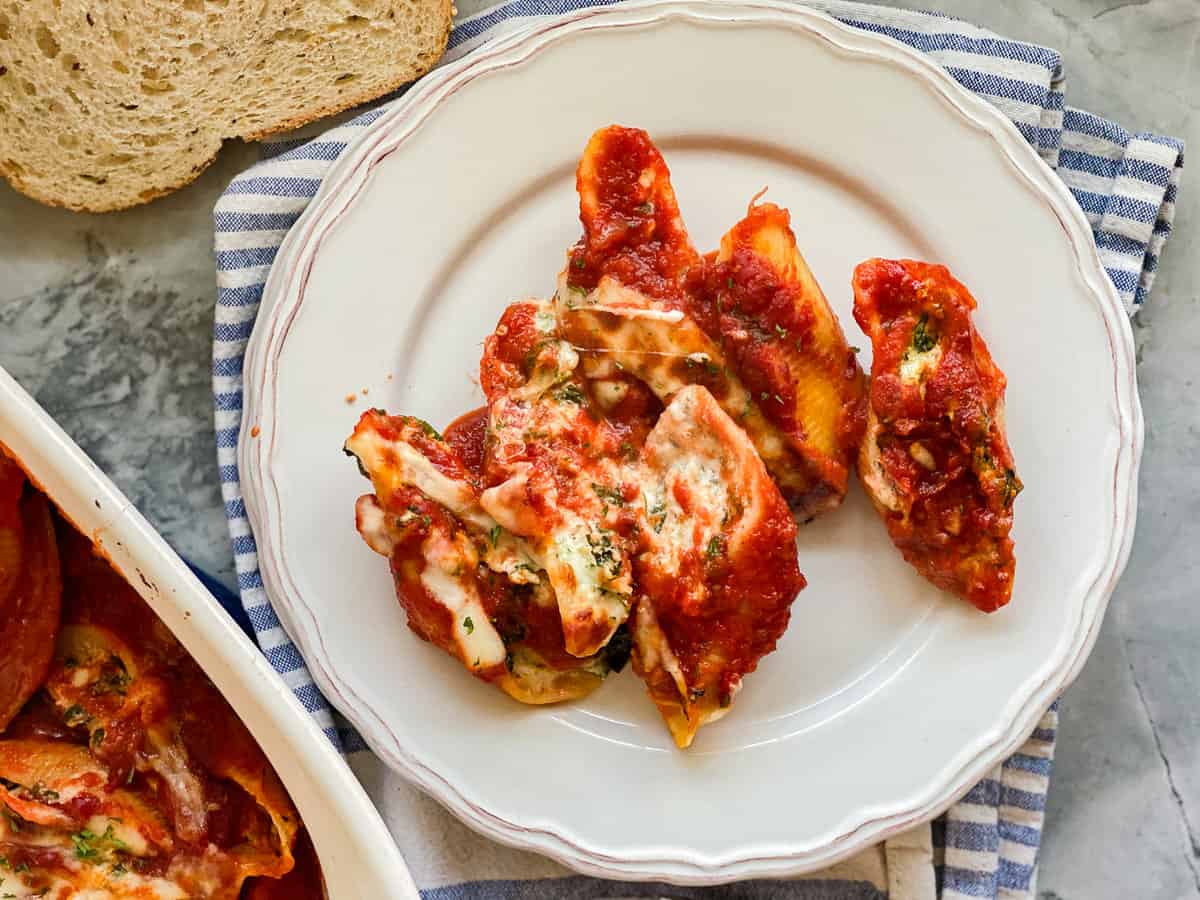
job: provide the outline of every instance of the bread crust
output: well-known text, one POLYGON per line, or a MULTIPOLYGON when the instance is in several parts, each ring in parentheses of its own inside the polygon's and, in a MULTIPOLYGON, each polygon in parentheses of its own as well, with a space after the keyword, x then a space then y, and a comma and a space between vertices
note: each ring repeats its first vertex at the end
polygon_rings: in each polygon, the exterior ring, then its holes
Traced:
POLYGON ((433 45, 428 64, 421 63, 399 71, 381 84, 331 103, 326 103, 296 112, 268 127, 254 131, 225 135, 216 149, 208 158, 194 165, 187 175, 166 186, 147 187, 135 196, 116 195, 109 200, 77 201, 63 194, 41 190, 38 185, 30 183, 4 165, 4 160, 0 159, 0 174, 16 191, 44 205, 79 212, 103 213, 120 211, 143 205, 182 188, 196 180, 217 158, 221 149, 227 141, 238 139, 249 142, 298 128, 320 119, 340 113, 384 96, 420 78, 433 68, 444 53, 449 40, 455 8, 452 0, 438 0, 438 14, 444 23, 439 38, 433 45))

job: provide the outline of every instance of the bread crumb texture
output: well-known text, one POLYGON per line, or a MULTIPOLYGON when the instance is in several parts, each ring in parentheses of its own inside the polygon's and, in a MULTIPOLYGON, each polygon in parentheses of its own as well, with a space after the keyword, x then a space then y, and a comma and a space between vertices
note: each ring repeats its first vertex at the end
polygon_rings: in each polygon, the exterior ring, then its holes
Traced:
POLYGON ((77 210, 110 211, 142 203, 187 184, 208 166, 226 138, 258 139, 377 98, 427 72, 445 50, 453 12, 451 0, 0 0, 0 172, 19 190, 40 201, 77 210))

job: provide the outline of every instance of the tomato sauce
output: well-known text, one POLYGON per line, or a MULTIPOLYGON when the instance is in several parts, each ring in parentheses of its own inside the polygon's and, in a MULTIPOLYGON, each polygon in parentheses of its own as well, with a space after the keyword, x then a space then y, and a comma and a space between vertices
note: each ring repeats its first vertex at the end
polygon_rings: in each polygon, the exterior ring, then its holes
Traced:
POLYGON ((899 499, 899 509, 881 507, 892 539, 907 560, 932 582, 967 599, 988 613, 1010 601, 1015 564, 1011 538, 1013 502, 1021 489, 1004 429, 1002 407, 1006 381, 970 319, 977 302, 945 267, 908 260, 869 260, 855 269, 855 318, 873 340, 874 357, 870 398, 872 414, 879 424, 873 436, 881 470, 899 499))
POLYGON ((585 150, 576 175, 584 234, 569 254, 568 284, 591 291, 605 274, 624 285, 661 301, 669 308, 681 308, 683 300, 682 284, 689 270, 700 263, 686 233, 670 181, 670 174, 664 159, 645 131, 612 125, 594 134, 585 150))
POLYGON ((767 202, 752 206, 746 217, 723 237, 721 252, 706 255, 703 266, 689 277, 688 312, 711 338, 718 342, 731 367, 746 386, 766 418, 779 428, 799 451, 819 487, 840 497, 847 488, 851 460, 865 428, 865 390, 863 373, 836 320, 796 250, 787 211, 767 202), (833 393, 834 400, 818 402, 825 393, 833 393), (768 257, 764 245, 775 253, 768 257))
POLYGON ((484 464, 485 444, 488 428, 488 408, 484 406, 462 415, 453 421, 443 432, 445 440, 456 453, 463 464, 477 479, 482 478, 484 464))
POLYGON ((781 497, 766 498, 769 508, 752 533, 741 537, 736 552, 731 555, 724 535, 716 537, 708 547, 688 549, 683 555, 678 574, 667 577, 652 568, 639 568, 639 590, 644 595, 653 599, 657 621, 669 640, 689 685, 715 685, 721 705, 727 705, 742 677, 755 670, 758 661, 773 650, 789 622, 791 602, 807 583, 799 570, 795 547, 796 524, 781 497), (704 585, 704 591, 698 595, 694 586, 704 585))
POLYGON ((507 307, 492 334, 486 339, 480 365, 480 384, 489 402, 499 395, 524 383, 533 368, 538 350, 553 338, 541 331, 537 323, 538 306, 533 303, 516 303, 507 307))
MULTIPOLYGON (((459 653, 453 636, 455 623, 449 610, 431 594, 419 578, 427 563, 421 546, 432 530, 438 530, 447 536, 462 532, 462 525, 441 506, 427 499, 419 491, 410 488, 395 498, 412 513, 395 532, 396 544, 392 557, 392 568, 399 598, 411 630, 420 637, 458 657, 459 653)), ((566 653, 560 615, 555 604, 543 606, 533 600, 531 586, 514 584, 481 564, 469 577, 473 578, 485 611, 508 649, 526 647, 534 651, 552 668, 566 669, 577 668, 581 660, 566 653)), ((484 681, 493 681, 507 673, 506 666, 473 667, 468 665, 469 670, 484 681)))

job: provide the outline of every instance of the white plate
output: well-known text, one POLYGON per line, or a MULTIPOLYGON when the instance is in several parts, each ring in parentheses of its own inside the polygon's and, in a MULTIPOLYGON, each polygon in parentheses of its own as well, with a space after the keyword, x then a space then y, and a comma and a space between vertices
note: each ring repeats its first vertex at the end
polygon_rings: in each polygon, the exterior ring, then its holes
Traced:
POLYGON ((266 587, 326 692, 382 758, 484 833, 596 874, 697 883, 813 870, 940 811, 1016 747, 1086 658, 1132 536, 1141 429, 1129 325, 1098 261, 1086 222, 1064 187, 1001 115, 913 51, 802 9, 768 2, 628 4, 544 22, 444 69, 412 91, 343 156, 278 255, 246 367, 247 421, 239 458, 266 587), (914 256, 947 263, 981 301, 977 322, 1008 379, 1009 434, 1026 489, 1016 508, 1017 577, 1012 607, 988 618, 934 589, 903 564, 859 489, 839 512, 801 530, 798 554, 808 580, 779 649, 749 678, 730 716, 701 732, 691 752, 677 752, 633 674, 615 677, 587 701, 556 708, 523 708, 466 676, 452 660, 408 632, 384 564, 353 530, 353 500, 368 488, 339 448, 366 404, 411 413, 441 425, 482 402, 475 380, 481 343, 509 300, 550 293, 566 247, 579 235, 573 168, 591 130, 613 121, 647 128, 666 153, 687 224, 701 249, 712 247, 758 189, 791 210, 801 247, 855 343, 848 282, 855 263, 868 256, 914 256))
POLYGON ((0 443, 8 446, 37 485, 82 533, 92 536, 97 546, 153 609, 198 662, 252 732, 286 786, 311 835, 321 864, 330 900, 418 900, 418 894, 398 849, 363 789, 286 685, 187 567, 103 473, 6 372, 0 368, 0 443))

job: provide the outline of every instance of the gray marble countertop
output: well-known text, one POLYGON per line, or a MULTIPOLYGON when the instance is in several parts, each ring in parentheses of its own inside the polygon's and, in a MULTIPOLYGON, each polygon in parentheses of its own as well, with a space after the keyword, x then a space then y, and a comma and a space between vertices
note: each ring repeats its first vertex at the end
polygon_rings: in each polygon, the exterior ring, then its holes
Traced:
MULTIPOLYGON (((1200 393, 1193 385, 1200 356, 1200 187, 1186 172, 1174 237, 1162 261, 1151 302, 1134 321, 1147 434, 1141 477, 1138 531, 1133 553, 1087 667, 1065 697, 1037 889, 1044 900, 1093 900, 1097 898, 1200 898, 1200 492, 1200 393)), ((253 147, 231 143, 197 183, 148 207, 94 217, 41 207, 0 184, 0 363, 19 379, 114 479, 181 553, 232 585, 233 571, 215 468, 209 371, 215 286, 212 256, 211 208, 225 183, 257 158, 253 147)), ((1183 137, 1200 151, 1200 0, 923 0, 915 5, 942 10, 1010 35, 1060 49, 1065 60, 1068 102, 1115 119, 1133 130, 1154 130, 1183 137)), ((478 0, 458 0, 463 14, 481 8, 478 0)))

